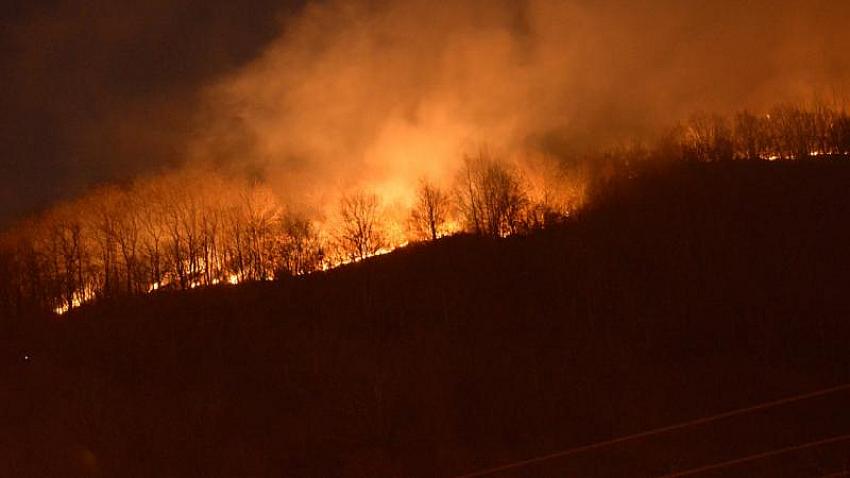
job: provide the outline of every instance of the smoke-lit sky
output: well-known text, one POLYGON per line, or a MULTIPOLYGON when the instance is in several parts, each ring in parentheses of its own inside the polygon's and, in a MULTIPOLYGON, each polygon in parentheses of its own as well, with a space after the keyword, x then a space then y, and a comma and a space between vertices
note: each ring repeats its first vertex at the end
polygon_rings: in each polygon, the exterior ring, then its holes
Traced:
POLYGON ((347 185, 376 184, 385 190, 402 189, 414 177, 446 175, 463 150, 485 142, 509 154, 530 150, 566 155, 590 144, 645 133, 697 110, 725 111, 746 106, 758 109, 776 102, 845 92, 850 73, 850 2, 807 0, 649 0, 642 2, 619 0, 480 0, 437 2, 423 0, 297 1, 151 0, 133 3, 111 0, 30 1, 2 6, 0 118, 0 224, 104 181, 121 180, 189 162, 209 162, 264 176, 287 200, 318 200, 347 185))
POLYGON ((92 184, 115 179, 125 179, 138 173, 181 162, 185 142, 192 132, 192 117, 197 106, 197 94, 204 85, 235 70, 258 54, 280 31, 280 24, 300 2, 293 0, 251 0, 251 5, 225 0, 10 0, 0 5, 0 76, 2 80, 0 96, 0 226, 13 217, 79 193, 92 184))

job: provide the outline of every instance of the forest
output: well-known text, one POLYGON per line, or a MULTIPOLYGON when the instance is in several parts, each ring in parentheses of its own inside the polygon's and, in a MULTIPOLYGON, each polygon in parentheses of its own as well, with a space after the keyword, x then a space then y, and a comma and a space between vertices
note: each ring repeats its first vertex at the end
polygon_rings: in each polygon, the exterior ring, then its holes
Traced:
POLYGON ((572 478, 850 478, 850 0, 246 0, 8 0, 0 11, 0 478, 572 478))
MULTIPOLYGON (((850 198, 850 164, 841 156, 807 161, 650 161, 609 179, 606 187, 570 218, 532 233, 497 237, 464 233, 412 245, 326 272, 186 290, 167 290, 92 302, 60 318, 47 313, 2 329, 2 390, 0 468, 11 476, 221 476, 454 477, 850 382, 847 284, 850 198)), ((850 427, 846 391, 485 476, 658 477, 837 436, 850 427)), ((704 476, 748 477, 757 476, 820 477, 846 469, 849 450, 847 440, 726 467, 704 476)))
POLYGON ((380 192, 367 188, 340 192, 337 207, 313 216, 287 208, 267 185, 211 172, 183 169, 121 185, 106 186, 23 221, 0 236, 0 309, 4 316, 20 316, 29 311, 53 311, 62 314, 93 300, 152 292, 161 289, 189 289, 204 286, 269 280, 319 271, 391 251, 412 242, 433 240, 460 232, 495 237, 526 233, 566 221, 617 177, 630 175, 640 165, 673 161, 799 161, 850 154, 850 115, 846 110, 820 103, 807 106, 782 104, 761 115, 743 111, 729 117, 698 113, 656 138, 603 148, 578 158, 546 158, 546 168, 531 169, 523 159, 505 158, 485 147, 464 157, 450 184, 439 184, 423 177, 401 215, 389 207, 380 192))

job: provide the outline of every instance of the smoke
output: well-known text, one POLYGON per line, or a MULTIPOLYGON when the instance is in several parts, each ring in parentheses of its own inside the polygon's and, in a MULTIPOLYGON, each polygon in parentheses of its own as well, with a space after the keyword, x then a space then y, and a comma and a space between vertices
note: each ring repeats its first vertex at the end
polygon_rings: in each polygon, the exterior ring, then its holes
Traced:
POLYGON ((321 209, 341 193, 356 188, 374 189, 390 201, 407 202, 418 177, 446 183, 464 154, 486 145, 505 157, 516 158, 532 154, 563 158, 580 157, 585 151, 633 137, 646 137, 697 110, 723 113, 747 107, 759 110, 781 101, 804 101, 816 94, 831 100, 850 77, 850 65, 844 53, 850 44, 850 31, 842 24, 850 12, 850 3, 819 1, 674 1, 635 2, 620 0, 473 0, 446 3, 423 0, 313 2, 288 22, 282 34, 256 60, 207 89, 200 119, 201 136, 191 144, 192 155, 263 176, 288 202, 321 209))
POLYGON ((420 175, 445 184, 462 156, 485 145, 506 158, 534 155, 576 161, 584 152, 635 136, 646 137, 697 110, 722 113, 745 107, 759 110, 781 101, 804 101, 816 94, 828 100, 845 91, 850 69, 848 58, 850 3, 824 0, 648 0, 468 0, 449 2, 410 0, 254 0, 250 8, 227 0, 156 0, 141 3, 104 0, 52 0, 48 2, 13 2, 0 8, 0 74, 5 86, 0 93, 0 223, 94 187, 196 162, 267 180, 288 203, 322 211, 344 191, 359 188, 375 189, 389 201, 409 202, 411 188, 420 175))

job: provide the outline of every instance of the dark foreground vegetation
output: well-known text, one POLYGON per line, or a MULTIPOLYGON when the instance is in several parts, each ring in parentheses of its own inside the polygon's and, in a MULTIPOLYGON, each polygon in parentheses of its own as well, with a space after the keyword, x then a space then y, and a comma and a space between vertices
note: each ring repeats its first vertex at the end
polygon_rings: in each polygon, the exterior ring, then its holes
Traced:
MULTIPOLYGON (((533 234, 499 239, 458 235, 328 272, 278 281, 126 297, 84 306, 63 317, 26 318, 3 329, 0 395, 0 473, 4 476, 450 476, 850 381, 850 302, 847 295, 850 270, 850 161, 790 161, 671 162, 614 180, 586 211, 566 224, 533 234)), ((839 395, 532 466, 498 476, 655 476, 849 432, 848 394, 839 395)), ((699 476, 822 476, 846 466, 850 443, 840 442, 699 476)))

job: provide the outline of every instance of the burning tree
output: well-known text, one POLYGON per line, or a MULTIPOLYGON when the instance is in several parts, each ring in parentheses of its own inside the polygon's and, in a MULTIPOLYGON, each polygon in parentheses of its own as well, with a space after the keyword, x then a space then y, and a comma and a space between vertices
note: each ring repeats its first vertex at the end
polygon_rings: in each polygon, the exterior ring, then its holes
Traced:
POLYGON ((778 106, 771 110, 769 117, 772 128, 772 135, 775 149, 779 158, 788 159, 806 159, 817 147, 817 137, 814 113, 788 104, 778 106))
POLYGON ((167 229, 163 219, 165 207, 162 188, 158 181, 147 181, 137 186, 137 192, 141 206, 139 214, 141 229, 141 244, 144 260, 147 266, 148 286, 152 288, 157 288, 161 285, 166 268, 166 245, 167 229))
POLYGON ((140 214, 141 208, 137 196, 122 193, 117 202, 117 215, 115 227, 116 242, 123 268, 124 276, 124 284, 128 293, 142 292, 144 277, 141 259, 141 232, 142 226, 140 214))
POLYGON ((527 189, 521 176, 515 168, 493 158, 485 151, 481 151, 477 157, 466 157, 461 171, 458 177, 456 188, 459 208, 468 228, 474 233, 498 237, 516 233, 520 229, 526 209, 529 203, 527 189))
MULTIPOLYGON (((524 209, 522 228, 527 231, 543 229, 561 223, 580 208, 587 195, 587 186, 590 173, 585 162, 573 163, 556 159, 548 154, 526 156, 523 166, 523 183, 527 191, 527 203, 524 209)), ((640 160, 643 150, 637 143, 626 147, 617 147, 616 156, 620 162, 616 163, 609 162, 607 157, 602 157, 610 164, 606 165, 601 161, 606 168, 627 168, 632 163, 640 160)))
POLYGON ((731 159, 734 155, 734 146, 732 132, 728 126, 725 118, 715 115, 694 114, 681 129, 683 154, 686 159, 705 161, 724 160, 731 159))
POLYGON ((68 206, 57 208, 47 214, 44 219, 43 253, 47 254, 51 275, 61 297, 62 307, 70 308, 74 306, 75 301, 79 301, 81 292, 86 290, 83 274, 85 251, 84 238, 84 229, 80 216, 75 208, 68 206))
POLYGON ((313 223, 308 219, 295 216, 286 216, 281 223, 281 239, 279 247, 280 265, 283 272, 293 275, 301 275, 321 269, 324 256, 324 248, 320 237, 313 223))
POLYGON ((449 196, 439 188, 426 180, 420 180, 417 195, 417 201, 410 215, 411 228, 418 238, 429 238, 434 241, 443 234, 448 220, 451 207, 449 196))
POLYGON ((378 252, 387 245, 380 223, 380 210, 378 196, 372 193, 358 192, 354 194, 343 196, 340 203, 340 215, 341 223, 338 238, 342 253, 346 255, 353 260, 361 260, 371 256, 378 252))
POLYGON ((120 293, 119 283, 120 285, 117 237, 117 224, 120 209, 117 202, 120 192, 115 187, 110 187, 99 190, 86 199, 79 205, 86 213, 88 220, 87 228, 90 233, 90 240, 94 261, 93 274, 97 289, 102 296, 110 296, 120 293))
POLYGON ((766 118, 760 117, 747 111, 743 111, 738 113, 735 117, 734 122, 735 146, 739 157, 743 159, 754 160, 761 159, 770 148, 770 140, 768 127, 766 123, 766 118))
POLYGON ((266 188, 253 184, 242 196, 243 209, 248 242, 247 246, 249 271, 249 278, 253 280, 265 280, 272 277, 274 272, 275 226, 280 219, 281 211, 271 191, 266 188))

